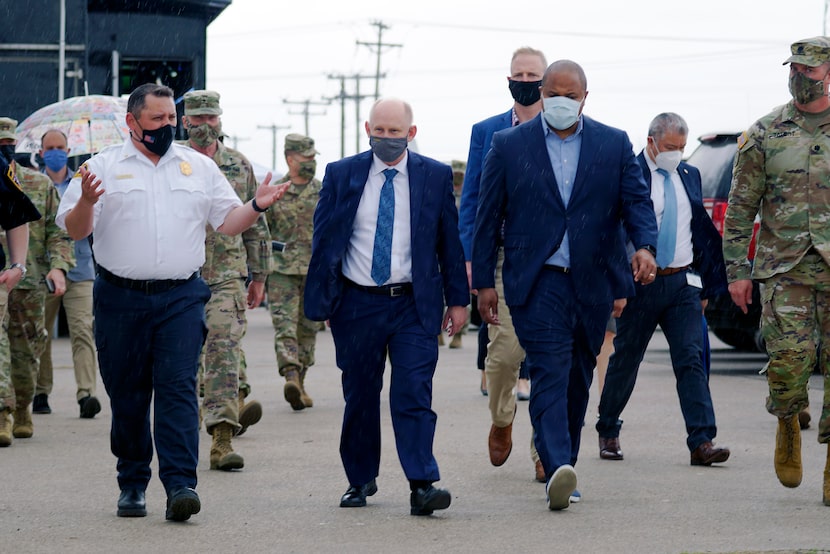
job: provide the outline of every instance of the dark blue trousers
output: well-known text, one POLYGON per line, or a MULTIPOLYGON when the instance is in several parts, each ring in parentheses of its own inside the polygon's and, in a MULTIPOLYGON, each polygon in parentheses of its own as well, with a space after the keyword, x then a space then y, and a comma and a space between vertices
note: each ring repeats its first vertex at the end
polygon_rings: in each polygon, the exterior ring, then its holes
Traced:
POLYGON ((559 466, 566 464, 574 465, 577 460, 581 435, 596 358, 603 342, 605 328, 612 309, 612 303, 587 307, 577 301, 571 275, 546 270, 541 272, 540 277, 526 304, 510 308, 517 336, 526 353, 526 361, 532 383, 529 410, 535 434, 535 444, 548 479, 559 466))
POLYGON ((150 464, 153 453, 153 438, 150 431, 150 405, 154 393, 154 434, 159 463, 159 476, 167 492, 183 487, 195 487, 198 456, 199 420, 197 381, 198 362, 205 335, 204 308, 211 291, 202 279, 194 279, 167 292, 148 294, 115 286, 99 277, 94 284, 95 335, 101 376, 110 400, 112 414, 111 437, 111 451, 117 458, 119 488, 145 490, 151 476, 150 464))
POLYGON ((704 367, 702 355, 703 346, 700 289, 688 285, 685 271, 671 275, 658 276, 655 282, 645 286, 637 285, 637 295, 630 299, 622 315, 617 321, 617 334, 614 342, 615 351, 610 359, 599 407, 599 419, 595 427, 601 437, 618 437, 622 422, 618 419, 633 392, 639 367, 657 324, 661 326, 669 347, 681 409, 686 425, 688 447, 691 452, 704 442, 712 440, 716 435, 715 417, 708 382, 708 374, 704 367))
POLYGON ((431 408, 432 396, 432 380, 438 359, 437 332, 427 332, 420 323, 412 294, 392 298, 373 294, 346 286, 340 305, 330 321, 336 352, 337 365, 342 371, 342 383, 345 405, 340 446, 341 459, 350 485, 359 487, 378 476, 381 450, 380 399, 387 353, 391 364, 391 376, 389 398, 391 416, 399 459, 407 479, 432 482, 440 480, 438 466, 433 454, 433 442, 437 418, 431 408))

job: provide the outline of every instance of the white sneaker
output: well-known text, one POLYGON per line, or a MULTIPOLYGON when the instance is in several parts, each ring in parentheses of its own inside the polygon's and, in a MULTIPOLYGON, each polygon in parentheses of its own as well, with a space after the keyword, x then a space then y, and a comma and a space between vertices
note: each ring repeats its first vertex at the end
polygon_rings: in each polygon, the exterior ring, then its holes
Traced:
POLYGON ((573 467, 568 464, 564 464, 556 470, 546 486, 547 502, 550 510, 558 510, 567 509, 570 505, 572 493, 576 490, 577 484, 577 476, 573 467))

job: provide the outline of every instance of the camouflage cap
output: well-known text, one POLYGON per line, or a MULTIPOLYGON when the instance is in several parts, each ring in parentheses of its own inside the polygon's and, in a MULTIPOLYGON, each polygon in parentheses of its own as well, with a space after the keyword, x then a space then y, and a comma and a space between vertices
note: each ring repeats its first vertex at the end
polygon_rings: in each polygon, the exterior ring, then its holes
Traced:
POLYGON ((206 90, 197 90, 188 92, 184 96, 184 114, 189 116, 192 115, 221 115, 223 112, 219 105, 220 94, 214 91, 206 90))
POLYGON ((315 144, 313 139, 304 135, 294 133, 286 135, 284 150, 286 153, 291 152, 295 152, 303 156, 313 156, 320 153, 314 147, 315 144))
POLYGON ((790 46, 792 55, 782 64, 797 63, 812 67, 816 67, 830 61, 830 38, 822 36, 818 36, 812 38, 804 39, 794 43, 790 46))
POLYGON ((459 160, 452 160, 450 165, 451 165, 453 173, 460 173, 463 175, 466 171, 466 162, 459 160))
POLYGON ((6 139, 17 140, 16 132, 18 121, 7 117, 0 117, 0 139, 6 139))

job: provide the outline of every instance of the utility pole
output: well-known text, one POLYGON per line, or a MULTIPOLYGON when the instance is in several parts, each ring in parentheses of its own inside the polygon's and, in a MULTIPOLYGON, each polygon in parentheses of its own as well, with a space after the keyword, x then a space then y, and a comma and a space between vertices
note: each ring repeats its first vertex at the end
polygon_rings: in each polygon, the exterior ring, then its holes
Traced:
POLYGON ((290 115, 304 115, 304 134, 309 137, 309 116, 314 115, 325 115, 327 111, 317 112, 310 112, 308 108, 312 105, 316 105, 327 106, 331 104, 331 99, 324 102, 318 102, 307 99, 300 101, 292 101, 287 99, 283 99, 284 104, 302 105, 303 107, 301 111, 288 111, 290 115))
POLYGON ((356 153, 360 151, 361 122, 360 113, 360 102, 369 96, 360 94, 360 80, 375 77, 370 75, 361 75, 357 74, 353 75, 333 74, 329 74, 328 79, 338 79, 340 82, 340 91, 339 95, 330 98, 330 100, 340 99, 341 113, 341 157, 345 157, 345 100, 355 100, 356 129, 356 153), (354 79, 356 84, 356 93, 351 95, 346 93, 345 88, 345 79, 354 79))
POLYGON ((368 48, 376 53, 376 62, 375 85, 374 98, 376 101, 379 97, 379 83, 381 78, 385 77, 385 74, 381 74, 381 57, 383 47, 395 48, 399 48, 403 46, 402 44, 384 43, 382 40, 383 31, 390 28, 380 21, 375 21, 371 24, 377 28, 377 42, 373 43, 360 41, 356 41, 357 45, 367 46, 368 48))
POLYGON ((238 143, 239 141, 243 141, 250 140, 250 137, 242 137, 231 135, 223 135, 227 138, 231 140, 232 146, 231 146, 234 150, 238 149, 238 143))
POLYGON ((275 124, 270 124, 272 125, 266 126, 258 125, 257 128, 263 129, 270 130, 272 134, 272 165, 271 169, 276 170, 277 145, 277 131, 284 129, 290 129, 290 126, 279 126, 275 124))

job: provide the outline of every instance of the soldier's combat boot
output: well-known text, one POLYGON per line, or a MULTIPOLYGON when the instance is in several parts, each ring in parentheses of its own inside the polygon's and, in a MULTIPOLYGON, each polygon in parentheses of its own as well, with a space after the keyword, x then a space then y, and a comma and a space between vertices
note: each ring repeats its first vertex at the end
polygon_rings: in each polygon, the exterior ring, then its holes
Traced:
POLYGON ((452 339, 449 345, 450 350, 451 349, 455 349, 462 348, 462 338, 461 334, 456 333, 458 334, 453 335, 452 339))
POLYGON ((212 443, 210 451, 210 469, 217 469, 225 471, 230 471, 236 469, 240 469, 244 467, 244 458, 232 450, 231 439, 233 432, 233 427, 228 423, 222 422, 212 428, 212 443))
POLYGON ((439 334, 437 337, 438 342, 438 346, 443 346, 445 345, 445 341, 443 336, 444 335, 439 333, 439 334))
POLYGON ((9 447, 12 443, 12 421, 10 411, 7 407, 0 412, 0 447, 9 447))
POLYGON ((794 488, 800 485, 802 478, 801 447, 801 437, 797 414, 782 418, 779 417, 774 460, 775 471, 780 483, 786 487, 794 488))
POLYGON ((828 449, 826 463, 823 476, 823 502, 825 506, 830 506, 830 444, 828 444, 828 449))
POLYGON ((300 374, 301 400, 305 407, 309 408, 313 407, 313 400, 307 393, 304 387, 304 383, 306 375, 308 368, 305 368, 300 371, 300 374))
POLYGON ((28 405, 19 406, 14 410, 14 421, 12 429, 13 436, 16 438, 29 438, 33 436, 33 424, 31 415, 28 405))
POLYGON ((262 407, 261 403, 255 400, 245 403, 246 393, 240 391, 238 397, 239 405, 239 415, 238 420, 241 427, 237 434, 238 435, 244 434, 248 427, 253 425, 260 421, 262 414, 262 407))
POLYGON ((302 410, 306 407, 302 400, 302 387, 298 371, 294 369, 284 371, 284 375, 286 382, 284 386, 284 398, 291 406, 296 411, 302 410))

